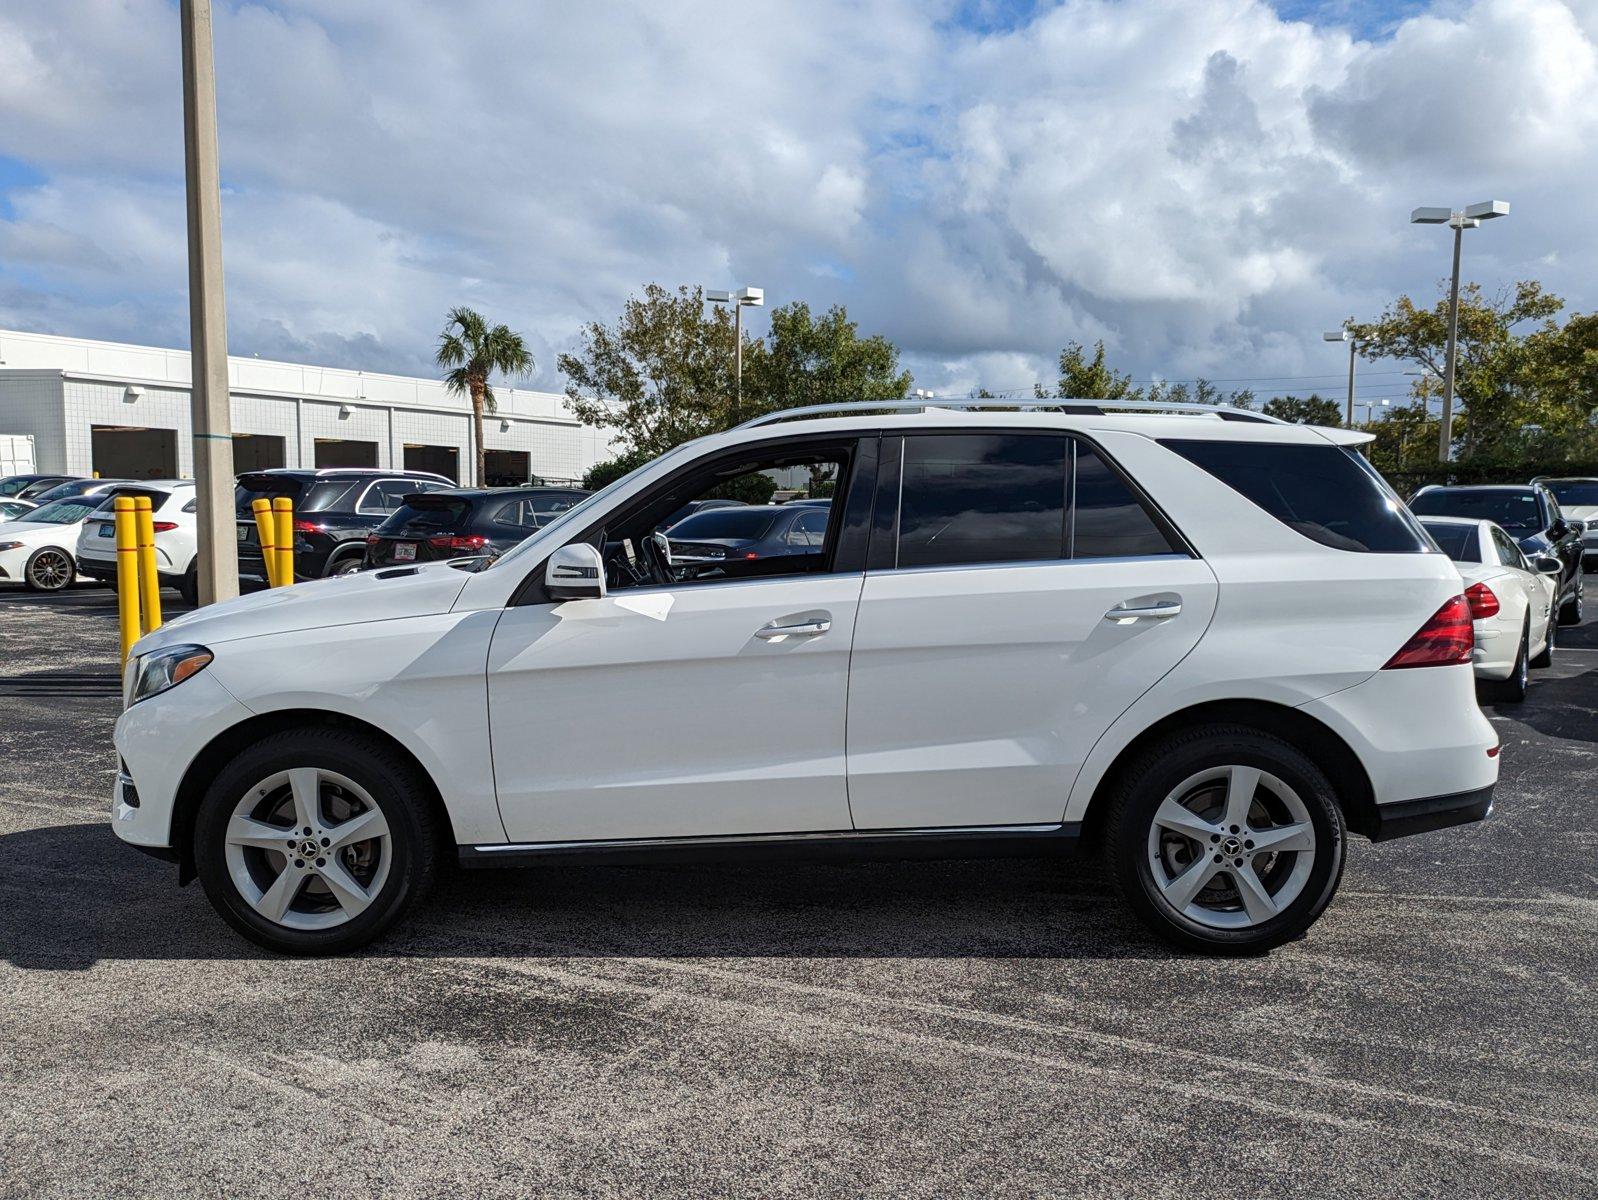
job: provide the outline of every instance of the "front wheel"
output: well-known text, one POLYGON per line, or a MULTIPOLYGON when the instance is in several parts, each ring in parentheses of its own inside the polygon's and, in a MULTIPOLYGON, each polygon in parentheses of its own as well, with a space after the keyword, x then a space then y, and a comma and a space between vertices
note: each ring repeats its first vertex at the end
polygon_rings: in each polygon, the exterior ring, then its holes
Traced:
POLYGON ((255 943, 287 954, 318 955, 344 952, 372 941, 398 921, 431 885, 438 859, 438 824, 423 782, 386 750, 360 734, 336 729, 298 728, 271 735, 239 755, 213 781, 201 803, 193 838, 196 871, 212 904, 230 925, 255 943))
POLYGON ((28 559, 24 569, 24 582, 31 591, 52 592, 63 590, 75 580, 75 566, 72 556, 64 550, 56 547, 42 547, 34 552, 28 559))
POLYGON ((1576 593, 1559 608, 1558 623, 1564 626, 1571 626, 1580 624, 1584 615, 1584 585, 1578 576, 1576 593))
POLYGON ((1538 654, 1530 659, 1530 667, 1537 669, 1546 668, 1552 666, 1556 645, 1558 621, 1550 619, 1547 625, 1544 647, 1538 654))
POLYGON ((1345 828, 1332 785, 1314 763, 1291 745, 1269 734, 1242 726, 1216 725, 1187 730, 1162 740, 1140 755, 1113 793, 1105 846, 1112 878, 1124 899, 1150 930, 1180 947, 1216 954, 1261 953, 1301 935, 1318 917, 1335 893, 1344 863, 1345 828))

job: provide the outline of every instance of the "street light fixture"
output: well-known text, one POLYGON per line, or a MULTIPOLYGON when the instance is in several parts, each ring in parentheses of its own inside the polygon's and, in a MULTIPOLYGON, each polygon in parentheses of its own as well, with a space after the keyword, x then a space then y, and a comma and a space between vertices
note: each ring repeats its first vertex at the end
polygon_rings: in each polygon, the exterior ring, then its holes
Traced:
POLYGON ((705 290, 704 297, 707 302, 717 304, 730 304, 734 307, 735 325, 735 394, 732 423, 737 424, 741 418, 742 326, 741 312, 744 307, 763 307, 764 299, 763 289, 746 285, 735 292, 724 290, 705 290))
POLYGON ((1508 202, 1494 200, 1470 205, 1462 210, 1432 207, 1420 207, 1413 210, 1410 219, 1414 224, 1447 224, 1454 232, 1451 281, 1441 423, 1439 438, 1439 462, 1449 462, 1452 457, 1452 426, 1457 344, 1458 305, 1462 235, 1465 229, 1478 227, 1482 221, 1508 215, 1510 206, 1508 202))
POLYGON ((1347 342, 1349 349, 1346 425, 1352 429, 1354 423, 1356 358, 1358 343, 1349 330, 1345 329, 1323 333, 1323 340, 1330 342, 1347 342))

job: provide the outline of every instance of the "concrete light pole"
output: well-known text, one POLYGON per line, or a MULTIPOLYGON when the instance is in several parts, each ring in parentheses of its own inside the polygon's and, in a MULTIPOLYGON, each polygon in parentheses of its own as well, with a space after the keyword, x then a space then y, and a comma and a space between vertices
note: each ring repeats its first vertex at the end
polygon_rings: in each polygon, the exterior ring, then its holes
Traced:
POLYGON ((743 307, 757 307, 763 305, 763 289, 749 286, 745 286, 734 293, 724 290, 707 290, 704 294, 707 302, 718 304, 733 304, 735 319, 735 392, 732 423, 737 424, 741 419, 741 388, 742 356, 741 315, 743 307))
POLYGON ((1451 281, 1441 423, 1439 438, 1439 461, 1447 463, 1452 457, 1452 428, 1457 346, 1458 305, 1462 235, 1465 229, 1478 227, 1482 221, 1508 215, 1510 208, 1509 202, 1489 201, 1471 205, 1462 210, 1434 207, 1422 207, 1412 210, 1411 223, 1424 224, 1447 224, 1454 232, 1451 281))
POLYGON ((1358 343, 1347 329, 1323 333, 1323 340, 1330 342, 1347 342, 1349 349, 1349 361, 1347 395, 1346 425, 1352 429, 1354 422, 1355 394, 1355 377, 1358 343))
POLYGON ((237 538, 233 498, 234 477, 221 245, 219 171, 216 126, 214 57, 210 0, 181 0, 184 120, 191 325, 191 415, 198 526, 198 596, 201 606, 238 595, 237 538))

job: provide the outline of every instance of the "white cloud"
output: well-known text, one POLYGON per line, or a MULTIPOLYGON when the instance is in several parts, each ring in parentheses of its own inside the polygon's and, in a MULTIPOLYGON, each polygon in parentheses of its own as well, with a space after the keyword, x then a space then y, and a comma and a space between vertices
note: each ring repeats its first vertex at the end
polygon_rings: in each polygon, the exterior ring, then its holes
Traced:
MULTIPOLYGON (((1348 313, 1370 314, 1402 289, 1426 295, 1447 264, 1443 239, 1404 223, 1412 205, 1510 198, 1514 215, 1470 237, 1470 273, 1492 284, 1536 273, 1580 307, 1594 308, 1598 257, 1576 233, 1598 175, 1591 103, 1598 79, 1598 4, 1552 0, 1449 2, 1398 24, 1379 42, 1280 17, 1262 2, 1067 0, 997 33, 961 27, 956 4, 884 3, 539 3, 282 0, 217 6, 230 323, 236 349, 421 371, 446 308, 472 302, 533 335, 544 384, 555 384, 554 357, 584 320, 609 317, 644 281, 764 284, 770 301, 846 302, 864 327, 894 336, 926 385, 1013 388, 1044 376, 1064 339, 1105 340, 1138 377, 1339 372, 1318 334, 1348 313)), ((0 0, 0 151, 47 177, 0 196, 0 323, 169 342, 185 328, 176 19, 166 0, 0 0)))

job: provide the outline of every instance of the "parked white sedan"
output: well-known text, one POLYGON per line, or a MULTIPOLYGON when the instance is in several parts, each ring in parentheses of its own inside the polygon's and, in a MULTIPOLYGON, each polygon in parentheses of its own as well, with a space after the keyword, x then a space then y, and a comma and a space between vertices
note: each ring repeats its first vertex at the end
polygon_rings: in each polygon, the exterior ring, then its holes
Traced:
POLYGON ((101 501, 99 495, 79 495, 37 507, 18 518, 0 524, 0 581, 22 582, 33 591, 60 591, 75 581, 74 552, 82 523, 101 501))
POLYGON ((1475 643, 1472 659, 1477 679, 1496 701, 1518 702, 1524 698, 1529 682, 1529 668, 1550 666, 1555 647, 1557 623, 1554 605, 1561 563, 1550 555, 1529 562, 1512 537, 1493 521, 1439 516, 1423 517, 1422 525, 1456 565, 1462 577, 1473 620, 1475 643))

